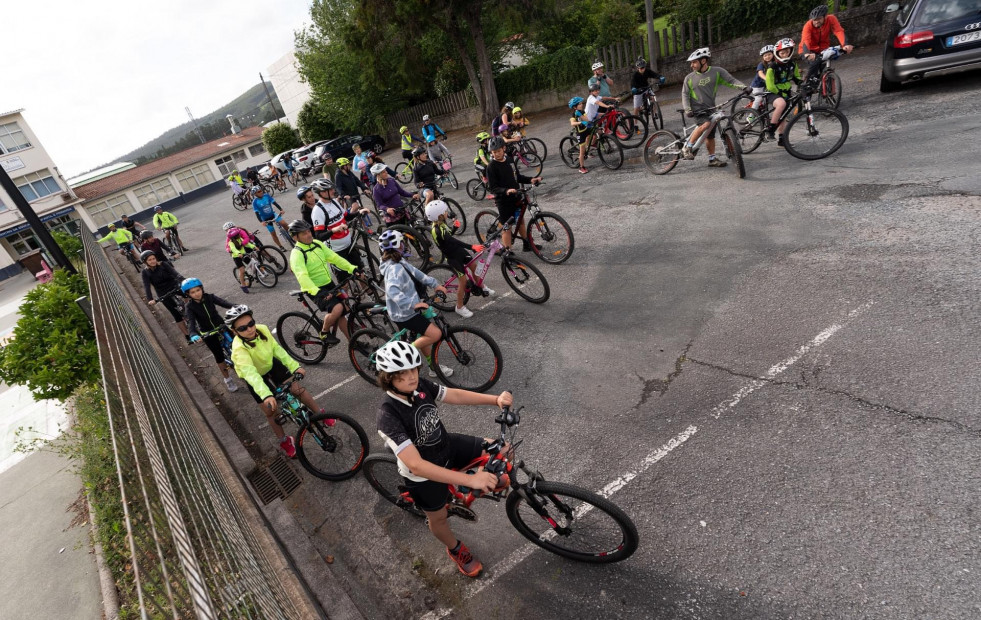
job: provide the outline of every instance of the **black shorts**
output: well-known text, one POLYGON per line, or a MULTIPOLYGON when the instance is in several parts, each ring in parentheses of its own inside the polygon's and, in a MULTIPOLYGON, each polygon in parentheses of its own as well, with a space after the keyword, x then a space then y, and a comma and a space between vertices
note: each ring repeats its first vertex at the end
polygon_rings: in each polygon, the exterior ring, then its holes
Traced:
POLYGON ((203 338, 204 342, 213 355, 216 363, 223 363, 225 360, 224 352, 222 348, 221 337, 220 335, 211 335, 203 338))
POLYGON ((498 202, 497 206, 500 224, 505 224, 510 218, 514 217, 518 220, 522 214, 525 206, 523 202, 504 203, 498 202))
POLYGON ((326 312, 331 312, 334 307, 341 303, 341 299, 334 293, 338 292, 336 288, 329 289, 321 288, 315 296, 313 297, 314 301, 319 309, 326 312))
POLYGON ((443 255, 446 262, 456 273, 459 277, 463 277, 466 265, 473 257, 469 252, 461 248, 454 252, 443 252, 443 255))
MULTIPOLYGON (((417 506, 424 511, 431 512, 439 511, 445 506, 449 498, 449 489, 447 483, 440 483, 428 480, 420 482, 403 479, 410 495, 417 506)), ((450 462, 442 466, 452 469, 461 469, 482 455, 483 438, 460 434, 449 433, 448 438, 451 449, 450 462)))
POLYGON ((238 257, 233 257, 233 260, 236 267, 245 267, 245 260, 244 262, 245 257, 243 256, 236 256, 238 257))
MULTIPOLYGON (((700 126, 705 123, 711 121, 711 114, 696 113, 694 118, 696 123, 700 126)), ((716 136, 717 123, 716 125, 714 125, 706 136, 706 139, 714 139, 716 136)))
POLYGON ((573 134, 575 144, 580 145, 584 144, 591 135, 592 133, 589 129, 584 131, 578 131, 573 134))
POLYGON ((412 150, 408 150, 404 149, 400 152, 402 152, 402 157, 404 160, 408 160, 412 159, 412 150))
POLYGON ((787 98, 780 94, 770 93, 769 92, 765 94, 765 99, 768 106, 772 106, 777 99, 785 99, 787 98))
POLYGON ((361 269, 364 269, 362 257, 357 245, 352 243, 353 244, 346 249, 341 251, 334 251, 340 256, 352 264, 361 269))
POLYGON ((172 295, 163 299, 162 303, 170 313, 176 323, 184 322, 183 310, 175 296, 172 295))
MULTIPOLYGON (((280 360, 274 358, 272 367, 269 372, 262 376, 265 382, 275 393, 275 388, 291 378, 292 374, 280 360)), ((249 391, 256 403, 262 403, 263 399, 258 396, 250 384, 246 383, 249 391)))
POLYGON ((418 313, 406 321, 396 321, 396 325, 401 329, 407 329, 419 336, 422 336, 427 330, 431 323, 429 320, 423 317, 421 313, 418 313))

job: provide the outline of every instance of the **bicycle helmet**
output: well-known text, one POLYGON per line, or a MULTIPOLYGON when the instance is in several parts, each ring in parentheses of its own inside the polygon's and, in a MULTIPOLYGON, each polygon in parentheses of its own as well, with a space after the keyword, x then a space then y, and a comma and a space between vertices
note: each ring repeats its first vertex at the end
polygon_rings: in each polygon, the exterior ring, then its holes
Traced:
POLYGON ((515 104, 511 101, 509 101, 505 103, 504 107, 510 110, 513 110, 515 106, 515 104))
POLYGON ((512 111, 516 114, 522 112, 521 108, 516 106, 512 111))
POLYGON ((143 240, 147 240, 153 237, 153 232, 149 230, 143 230, 140 234, 140 238, 143 240))
POLYGON ((110 230, 115 230, 117 227, 115 223, 111 223, 107 225, 107 228, 110 230))
POLYGON ((406 126, 401 126, 399 130, 399 133, 404 133, 408 131, 408 127, 406 126))
POLYGON ((386 170, 385 164, 379 162, 373 165, 370 169, 371 175, 377 175, 386 170))
POLYGON ((594 71, 598 69, 604 68, 604 64, 600 61, 597 61, 592 64, 591 69, 592 70, 594 71))
POLYGON ((157 205, 154 207, 154 211, 162 211, 162 207, 161 205, 157 205))
POLYGON ((690 62, 704 58, 711 58, 711 53, 709 47, 705 47, 694 50, 688 57, 687 61, 690 62))
POLYGON ((826 17, 828 13, 828 8, 826 4, 824 5, 820 5, 816 7, 810 12, 809 17, 812 20, 826 17))
POLYGON ((255 185, 251 190, 252 195, 256 195, 260 194, 264 192, 264 188, 260 185, 255 185))
POLYGON ((588 85, 588 90, 590 93, 597 92, 601 90, 601 87, 599 81, 591 81, 588 85))
POLYGON ((373 159, 376 155, 374 151, 369 150, 364 153, 363 156, 366 159, 373 159))
POLYGON ((180 287, 183 293, 187 293, 191 289, 197 287, 203 287, 201 280, 195 277, 191 277, 183 280, 180 287))
POLYGON ((404 370, 416 368, 422 366, 422 357, 418 349, 411 344, 400 340, 385 343, 375 354, 376 369, 383 372, 394 373, 404 370))
POLYGON ((417 157, 421 155, 426 153, 425 149, 421 146, 418 146, 413 149, 412 153, 414 157, 417 157))
POLYGON ((252 310, 246 305, 239 304, 226 311, 224 315, 224 322, 229 328, 233 327, 235 321, 242 316, 254 316, 252 310))
POLYGON ((780 39, 774 47, 774 53, 777 61, 782 64, 786 63, 792 59, 794 55, 794 49, 796 46, 795 40, 788 38, 780 39), (780 56, 780 52, 784 50, 790 50, 790 54, 784 57, 780 56))
POLYGON ((568 103, 568 108, 572 109, 585 101, 582 97, 577 96, 570 99, 568 103))
POLYGON ((312 226, 306 221, 301 219, 297 219, 289 223, 288 227, 288 231, 291 236, 294 236, 304 231, 312 230, 312 226))
POLYGON ((638 58, 635 63, 635 67, 638 68, 646 68, 647 66, 647 61, 642 57, 638 57, 638 58))
POLYGON ((449 208, 445 202, 437 199, 432 201, 426 205, 425 212, 427 219, 431 222, 436 222, 440 216, 448 212, 449 208))
POLYGON ((500 136, 496 136, 490 139, 489 145, 489 149, 492 151, 500 149, 505 147, 505 143, 504 139, 500 136))
POLYGON ((341 157, 336 160, 336 164, 340 167, 351 164, 351 160, 345 157, 341 157))
POLYGON ((401 232, 389 229, 383 232, 379 237, 379 246, 382 251, 393 250, 398 251, 403 241, 403 236, 401 232))
POLYGON ((775 49, 775 45, 766 45, 761 48, 761 49, 759 53, 760 57, 767 53, 774 53, 775 49))
POLYGON ((430 116, 427 114, 422 117, 422 121, 424 122, 428 122, 430 120, 430 116))
POLYGON ((487 140, 490 138, 490 134, 486 132, 481 132, 476 135, 476 138, 478 142, 482 142, 487 140))
POLYGON ((141 262, 146 263, 147 259, 152 256, 155 256, 155 253, 151 250, 144 250, 140 255, 141 262))
POLYGON ((296 194, 297 199, 302 201, 307 193, 311 191, 311 187, 307 186, 302 186, 297 189, 296 194))
POLYGON ((235 228, 235 224, 233 222, 229 221, 225 223, 224 223, 222 228, 226 232, 233 228, 235 228))

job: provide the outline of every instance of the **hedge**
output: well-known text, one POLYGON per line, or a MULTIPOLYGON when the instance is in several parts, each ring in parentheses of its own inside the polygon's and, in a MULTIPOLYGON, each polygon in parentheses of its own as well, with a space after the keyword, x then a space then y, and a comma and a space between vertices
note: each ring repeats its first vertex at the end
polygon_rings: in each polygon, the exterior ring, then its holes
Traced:
POLYGON ((495 82, 500 101, 516 100, 523 94, 545 90, 562 89, 580 81, 585 85, 590 75, 590 67, 594 57, 591 51, 581 47, 570 47, 548 54, 538 56, 525 65, 504 72, 497 76, 495 82))

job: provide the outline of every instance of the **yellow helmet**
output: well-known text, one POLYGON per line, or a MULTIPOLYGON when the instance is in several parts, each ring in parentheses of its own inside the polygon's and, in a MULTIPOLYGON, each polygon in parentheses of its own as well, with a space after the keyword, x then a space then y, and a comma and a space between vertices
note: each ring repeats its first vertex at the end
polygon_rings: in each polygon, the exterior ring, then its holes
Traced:
POLYGON ((342 157, 337 159, 335 163, 339 166, 351 165, 351 160, 345 157, 342 157))
POLYGON ((399 130, 399 133, 404 133, 408 131, 408 127, 406 126, 401 126, 399 130))
POLYGON ((519 113, 522 111, 520 107, 515 107, 513 110, 514 113, 519 113))

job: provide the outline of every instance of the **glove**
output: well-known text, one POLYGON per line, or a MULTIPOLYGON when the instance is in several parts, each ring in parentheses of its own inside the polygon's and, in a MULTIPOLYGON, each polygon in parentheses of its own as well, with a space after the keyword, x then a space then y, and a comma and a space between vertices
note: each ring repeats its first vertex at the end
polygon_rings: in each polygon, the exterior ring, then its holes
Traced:
POLYGON ((475 244, 471 246, 472 250, 477 253, 482 253, 485 248, 485 246, 480 244, 475 244))
POLYGON ((666 82, 666 78, 663 76, 662 75, 659 79, 659 83, 660 85, 664 85, 666 82))
POLYGON ((359 268, 356 268, 352 274, 354 276, 360 278, 364 277, 364 273, 363 269, 359 268))
POLYGON ((641 89, 631 87, 631 93, 634 95, 640 94, 641 93, 641 89))
POLYGON ((190 342, 193 343, 199 342, 201 339, 200 335, 196 334, 190 336, 190 342))
POLYGON ((456 229, 460 229, 462 225, 459 219, 457 219, 453 221, 453 228, 456 229))

